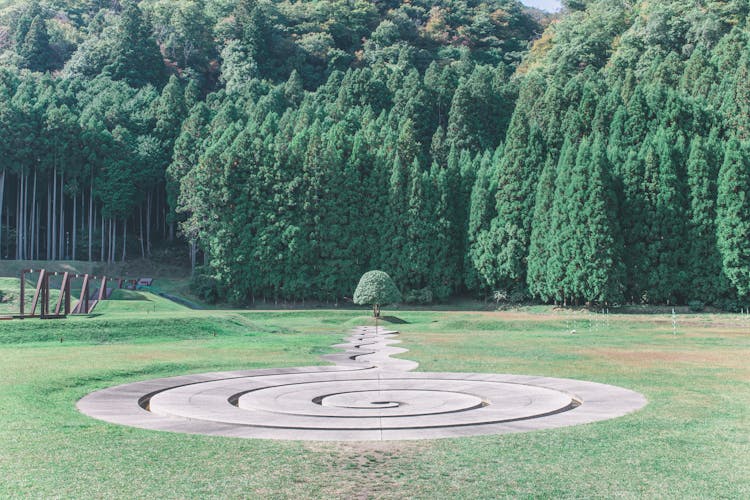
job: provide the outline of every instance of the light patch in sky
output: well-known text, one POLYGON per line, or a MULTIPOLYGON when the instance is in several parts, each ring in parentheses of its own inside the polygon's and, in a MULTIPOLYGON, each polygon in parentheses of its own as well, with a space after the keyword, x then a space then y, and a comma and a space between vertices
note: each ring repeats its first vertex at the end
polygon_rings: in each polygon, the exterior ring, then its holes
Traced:
POLYGON ((534 7, 550 12, 558 12, 561 8, 561 4, 560 0, 521 0, 522 3, 528 6, 534 7))

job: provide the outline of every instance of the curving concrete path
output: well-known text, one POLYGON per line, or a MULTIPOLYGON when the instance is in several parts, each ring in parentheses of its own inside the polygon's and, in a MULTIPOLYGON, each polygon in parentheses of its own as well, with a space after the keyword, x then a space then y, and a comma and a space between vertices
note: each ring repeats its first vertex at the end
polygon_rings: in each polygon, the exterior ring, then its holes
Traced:
POLYGON ((425 439, 522 432, 588 423, 618 417, 642 408, 648 401, 638 393, 610 385, 567 379, 504 374, 410 372, 419 366, 415 361, 390 357, 408 350, 394 346, 398 332, 362 326, 355 329, 347 342, 336 345, 343 352, 322 356, 336 366, 220 372, 165 378, 127 384, 91 393, 80 400, 76 406, 84 414, 113 423, 155 430, 236 437, 299 440, 390 440, 425 439))

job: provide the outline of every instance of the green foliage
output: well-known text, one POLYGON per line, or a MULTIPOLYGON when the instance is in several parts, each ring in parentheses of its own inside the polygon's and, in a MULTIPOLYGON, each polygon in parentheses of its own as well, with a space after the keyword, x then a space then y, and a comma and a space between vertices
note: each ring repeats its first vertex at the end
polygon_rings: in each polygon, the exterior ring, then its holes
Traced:
MULTIPOLYGON (((476 177, 472 187, 469 205, 469 213, 467 223, 465 267, 465 283, 467 288, 475 290, 484 288, 480 277, 489 273, 488 266, 492 266, 491 255, 484 246, 487 239, 488 231, 494 212, 495 191, 493 182, 495 178, 494 165, 489 151, 483 155, 475 157, 472 167, 476 177)), ((499 152, 503 151, 499 148, 499 152)))
MULTIPOLYGON (((488 289, 500 287, 509 289, 525 288, 526 264, 537 181, 545 157, 543 137, 537 127, 529 129, 528 122, 522 124, 517 121, 511 123, 506 144, 497 170, 496 214, 488 231, 489 246, 485 250, 496 260, 482 277, 488 289)), ((514 115, 514 120, 524 120, 521 113, 514 115)))
POLYGON ((537 188, 530 240, 527 275, 527 283, 529 291, 533 296, 545 301, 548 301, 555 298, 556 283, 549 281, 548 267, 550 263, 550 255, 552 251, 552 212, 555 195, 555 185, 557 177, 557 173, 554 163, 548 159, 540 176, 538 188, 537 188))
POLYGON ((694 278, 690 288, 690 296, 695 301, 712 303, 725 293, 728 286, 723 270, 722 261, 718 247, 716 226, 717 208, 717 180, 722 156, 716 130, 713 130, 707 139, 697 137, 692 140, 687 166, 687 173, 690 197, 690 216, 689 239, 691 243, 689 260, 689 264, 693 269, 694 278))
MULTIPOLYGON (((726 9, 719 2, 707 2, 705 12, 698 13, 694 6, 679 2, 633 3, 590 1, 569 3, 569 12, 545 34, 524 62, 518 100, 506 138, 503 166, 519 166, 536 150, 546 151, 546 161, 534 160, 535 165, 545 165, 537 188, 525 190, 519 179, 535 178, 535 171, 512 177, 499 172, 498 207, 489 254, 501 256, 487 284, 508 288, 514 285, 510 279, 525 271, 529 291, 541 300, 674 303, 696 300, 717 304, 732 302, 734 293, 744 293, 742 251, 741 202, 722 192, 717 158, 723 158, 728 139, 724 130, 735 131, 741 140, 747 135, 747 37, 735 25, 747 16, 747 9, 726 9), (522 222, 531 211, 522 204, 534 197, 535 205, 528 250, 522 222), (533 126, 542 132, 535 137, 529 132, 533 126)), ((742 162, 742 155, 734 152, 725 167, 742 162)))
POLYGON ((221 299, 224 295, 223 291, 219 282, 211 275, 210 270, 202 266, 195 268, 190 283, 190 288, 196 297, 209 304, 214 304, 221 299))
POLYGON ((404 298, 404 302, 410 304, 427 305, 433 303, 434 297, 431 288, 424 288, 422 289, 414 290, 410 290, 405 294, 404 298))
POLYGON ((45 21, 40 15, 36 15, 33 19, 25 36, 22 43, 19 43, 18 52, 22 60, 23 66, 33 71, 46 71, 50 66, 50 59, 52 55, 45 21))
POLYGON ((362 272, 374 268, 386 270, 406 290, 430 290, 436 299, 499 290, 544 301, 733 304, 748 292, 744 243, 743 178, 750 111, 748 8, 743 2, 626 2, 599 0, 568 2, 568 9, 537 38, 544 22, 514 1, 464 2, 325 0, 312 2, 262 1, 146 0, 104 5, 65 0, 20 5, 0 12, 0 66, 0 165, 7 176, 0 235, 1 257, 66 257, 69 234, 78 253, 92 241, 109 261, 119 249, 150 255, 152 239, 188 242, 193 264, 203 260, 205 273, 239 305, 259 299, 339 301, 362 272))
POLYGON ((727 145, 725 157, 719 176, 717 208, 717 224, 718 244, 722 256, 724 272, 741 297, 746 297, 750 292, 750 199, 748 195, 750 188, 750 144, 732 138, 727 145))
POLYGON ((102 70, 116 80, 123 80, 134 87, 140 87, 147 84, 160 85, 164 80, 165 71, 162 56, 152 34, 151 28, 138 5, 134 0, 124 0, 123 8, 115 28, 111 62, 102 70))
POLYGON ((549 223, 541 211, 546 208, 544 198, 539 198, 536 213, 540 226, 531 234, 536 235, 535 247, 542 252, 536 259, 535 275, 530 275, 531 288, 543 298, 550 298, 566 303, 592 302, 605 303, 618 302, 621 298, 622 265, 619 259, 618 229, 615 225, 614 208, 610 205, 613 198, 607 173, 608 166, 601 138, 597 136, 592 140, 585 137, 578 146, 565 142, 559 165, 549 223))
POLYGON ((376 316, 380 315, 378 314, 381 306, 399 302, 402 296, 393 281, 386 272, 374 270, 376 271, 370 271, 362 275, 353 296, 353 303, 361 305, 372 305, 376 316))

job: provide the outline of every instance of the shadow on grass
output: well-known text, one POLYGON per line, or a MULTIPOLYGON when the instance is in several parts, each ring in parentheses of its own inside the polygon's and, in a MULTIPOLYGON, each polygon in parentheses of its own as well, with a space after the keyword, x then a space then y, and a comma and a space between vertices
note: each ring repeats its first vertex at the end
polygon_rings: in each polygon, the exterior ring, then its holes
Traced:
POLYGON ((384 316, 380 318, 383 321, 394 324, 408 324, 408 321, 402 319, 395 316, 384 316))

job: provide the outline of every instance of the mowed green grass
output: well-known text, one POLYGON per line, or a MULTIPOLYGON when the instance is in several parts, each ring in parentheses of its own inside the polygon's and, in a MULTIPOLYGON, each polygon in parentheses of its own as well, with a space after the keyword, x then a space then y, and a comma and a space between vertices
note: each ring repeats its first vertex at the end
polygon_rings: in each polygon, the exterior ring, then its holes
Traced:
MULTIPOLYGON (((0 300, 0 315, 14 315, 19 313, 20 309, 20 278, 4 277, 0 277, 0 290, 3 294, 2 302, 0 300)), ((30 312, 36 288, 36 281, 26 280, 24 291, 26 313, 30 312)), ((56 302, 59 297, 59 290, 50 289, 50 308, 54 309, 56 302)))
POLYGON ((644 393, 650 402, 642 411, 618 419, 580 426, 522 434, 427 441, 371 443, 327 443, 248 440, 146 431, 103 423, 76 412, 75 402, 90 391, 120 383, 172 375, 244 368, 322 364, 318 357, 344 336, 349 328, 370 321, 365 311, 242 311, 126 310, 142 300, 111 301, 111 311, 96 317, 44 322, 36 320, 0 323, 0 497, 130 498, 147 496, 163 498, 369 498, 625 497, 718 498, 750 498, 750 322, 736 315, 680 315, 676 335, 669 316, 603 316, 554 312, 546 308, 500 313, 401 311, 394 314, 409 323, 396 325, 409 352, 401 356, 419 361, 423 371, 515 373, 576 378, 620 385, 644 393))
MULTIPOLYGON (((172 301, 147 291, 120 289, 114 289, 110 300, 101 301, 92 313, 96 315, 109 314, 128 314, 132 315, 138 313, 148 314, 154 312, 170 312, 185 311, 184 307, 172 301)), ((0 288, 4 296, 0 304, 0 315, 14 315, 19 313, 20 307, 20 278, 0 277, 0 288)), ((37 283, 27 280, 24 292, 26 314, 30 314, 37 283)), ((60 293, 59 276, 57 282, 51 286, 49 303, 51 312, 55 309, 60 293)), ((78 286, 71 287, 71 308, 74 308, 80 297, 80 283, 74 283, 78 286)), ((89 292, 95 292, 98 282, 89 292)), ((37 306, 36 313, 40 312, 40 306, 37 306)))

